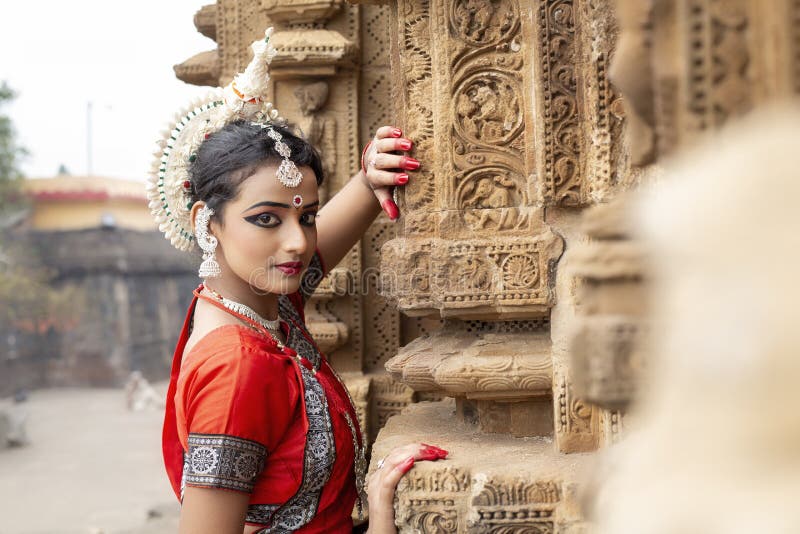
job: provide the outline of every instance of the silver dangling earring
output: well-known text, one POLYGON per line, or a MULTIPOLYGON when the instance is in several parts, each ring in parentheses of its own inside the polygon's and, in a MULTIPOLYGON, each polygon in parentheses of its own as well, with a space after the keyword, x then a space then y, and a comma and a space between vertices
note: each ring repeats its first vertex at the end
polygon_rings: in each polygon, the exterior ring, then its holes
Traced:
POLYGON ((218 242, 216 237, 208 233, 209 221, 215 211, 206 205, 200 209, 197 215, 196 223, 195 236, 198 244, 203 252, 203 261, 200 266, 198 274, 201 279, 213 278, 217 278, 221 276, 221 269, 216 259, 215 252, 218 242))

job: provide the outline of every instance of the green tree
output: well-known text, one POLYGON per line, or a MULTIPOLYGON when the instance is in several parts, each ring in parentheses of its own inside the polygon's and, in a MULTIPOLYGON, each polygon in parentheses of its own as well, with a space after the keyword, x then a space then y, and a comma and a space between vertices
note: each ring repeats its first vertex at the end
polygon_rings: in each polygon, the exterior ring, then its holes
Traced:
MULTIPOLYGON (((20 159, 26 155, 26 151, 17 144, 16 136, 12 121, 5 113, 0 113, 0 221, 4 220, 11 213, 23 208, 24 199, 20 193, 20 185, 22 178, 22 173, 19 168, 20 159)), ((15 93, 4 80, 0 85, 0 110, 15 98, 15 93)))
MULTIPOLYGON (((81 298, 73 288, 65 287, 54 289, 51 283, 56 272, 44 266, 39 256, 20 235, 11 238, 12 227, 27 210, 28 202, 21 189, 23 176, 18 164, 27 152, 17 144, 16 136, 12 121, 7 115, 0 113, 0 325, 39 334, 51 327, 57 329, 74 323, 74 313, 71 318, 70 307, 81 298)), ((14 100, 14 92, 4 80, 0 85, 0 108, 14 100)))

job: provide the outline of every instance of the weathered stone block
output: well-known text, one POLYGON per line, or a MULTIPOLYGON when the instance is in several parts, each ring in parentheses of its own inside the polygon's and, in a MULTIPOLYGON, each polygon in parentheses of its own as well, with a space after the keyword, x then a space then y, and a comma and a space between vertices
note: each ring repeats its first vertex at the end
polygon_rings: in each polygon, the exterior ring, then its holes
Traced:
POLYGON ((451 400, 438 403, 423 403, 409 406, 402 414, 390 420, 381 432, 375 446, 370 471, 374 470, 379 459, 395 446, 415 441, 432 443, 449 451, 448 459, 434 462, 418 462, 399 484, 395 501, 396 521, 399 533, 456 533, 525 532, 552 534, 578 528, 583 522, 575 497, 575 485, 579 472, 589 458, 585 455, 564 456, 558 453, 549 438, 515 438, 508 435, 486 434, 452 417, 455 407, 451 400))

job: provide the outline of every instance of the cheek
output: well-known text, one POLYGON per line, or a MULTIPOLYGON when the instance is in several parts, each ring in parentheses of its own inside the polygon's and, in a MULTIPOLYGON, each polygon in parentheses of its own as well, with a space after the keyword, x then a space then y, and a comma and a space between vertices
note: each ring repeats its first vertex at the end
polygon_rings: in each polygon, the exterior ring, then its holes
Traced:
POLYGON ((278 248, 278 238, 268 230, 258 228, 244 221, 244 224, 232 225, 226 233, 225 250, 225 257, 230 266, 239 276, 243 276, 242 271, 256 269, 265 267, 269 260, 275 253, 278 248))

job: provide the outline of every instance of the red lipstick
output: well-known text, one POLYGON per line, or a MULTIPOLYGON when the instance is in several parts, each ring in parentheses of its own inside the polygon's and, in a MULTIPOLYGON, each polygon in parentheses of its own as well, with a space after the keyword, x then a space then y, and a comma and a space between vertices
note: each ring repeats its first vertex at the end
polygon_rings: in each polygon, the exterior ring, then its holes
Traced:
POLYGON ((275 267, 285 274, 289 276, 293 276, 298 274, 302 271, 303 263, 299 261, 295 261, 293 262, 287 262, 275 265, 275 267))

